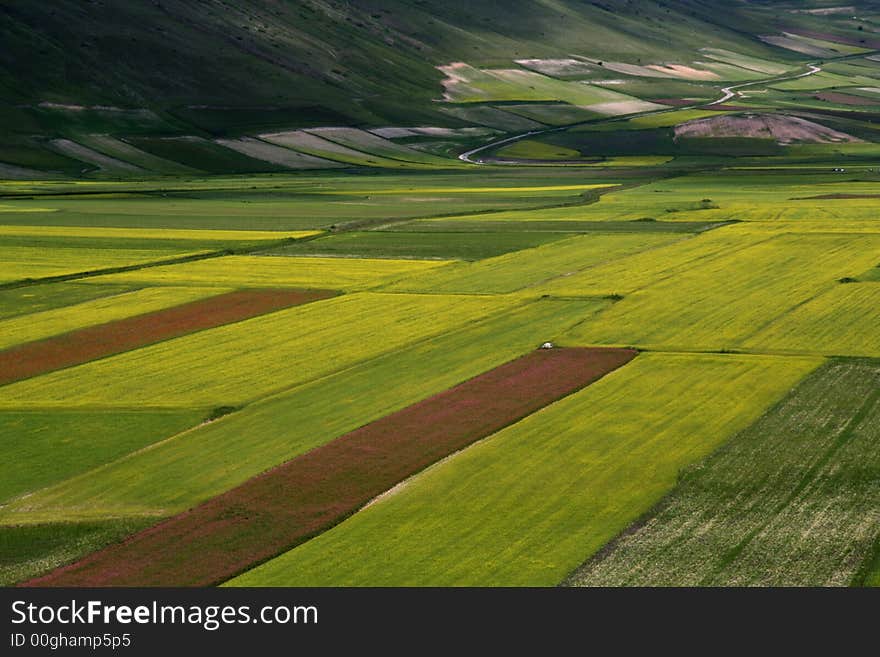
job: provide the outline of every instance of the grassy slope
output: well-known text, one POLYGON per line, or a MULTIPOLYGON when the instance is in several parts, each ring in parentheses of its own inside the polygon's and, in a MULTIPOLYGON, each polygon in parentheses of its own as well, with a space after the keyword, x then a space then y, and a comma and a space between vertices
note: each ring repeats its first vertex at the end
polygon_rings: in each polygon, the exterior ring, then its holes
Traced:
MULTIPOLYGON (((182 0, 154 3, 106 2, 98 13, 74 0, 41 3, 13 0, 0 7, 0 119, 0 162, 75 173, 84 167, 75 160, 47 152, 33 135, 63 137, 104 134, 138 137, 132 144, 175 165, 149 158, 148 168, 173 172, 180 164, 203 170, 270 170, 272 166, 228 154, 215 149, 210 159, 202 147, 155 141, 155 135, 235 136, 277 129, 342 125, 423 124, 464 125, 433 101, 442 93, 442 75, 434 65, 463 60, 478 66, 513 67, 517 57, 556 57, 571 52, 624 61, 691 61, 704 46, 766 59, 796 59, 798 55, 765 45, 748 34, 771 31, 772 13, 713 0, 581 3, 576 0, 516 0, 503 4, 482 0, 465 5, 396 0, 337 3, 326 0, 286 3, 257 0, 232 4, 218 0, 195 4, 182 0), (84 110, 63 105, 91 106, 84 110)), ((145 164, 143 156, 127 153, 145 164)))

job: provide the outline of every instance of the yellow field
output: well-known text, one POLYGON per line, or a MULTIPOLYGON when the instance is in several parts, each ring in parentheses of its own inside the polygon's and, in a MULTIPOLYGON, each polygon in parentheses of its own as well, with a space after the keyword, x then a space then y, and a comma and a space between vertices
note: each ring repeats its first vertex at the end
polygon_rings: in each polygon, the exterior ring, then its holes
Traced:
POLYGON ((397 295, 362 293, 317 302, 186 336, 69 369, 48 374, 0 388, 0 407, 48 406, 131 406, 208 407, 243 403, 347 367, 515 306, 518 301, 503 298, 397 295))
POLYGON ((261 287, 298 287, 349 290, 363 290, 410 275, 449 266, 450 262, 411 260, 268 256, 228 256, 178 265, 158 267, 95 278, 93 282, 127 282, 175 285, 186 284, 203 285, 261 287))
POLYGON ((854 235, 795 234, 782 235, 695 263, 667 278, 651 284, 628 295, 596 319, 577 328, 564 340, 568 344, 610 344, 681 350, 702 349, 712 350, 733 348, 789 310, 838 284, 837 279, 868 268, 876 261, 880 240, 879 235, 854 235))
POLYGON ((0 246, 0 283, 15 281, 27 278, 37 278, 69 274, 105 268, 140 264, 188 255, 199 252, 178 252, 166 250, 126 249, 100 249, 53 247, 50 249, 37 247, 0 246))
POLYGON ((704 262, 738 251, 765 240, 767 236, 746 231, 739 225, 714 230, 697 236, 687 237, 679 236, 679 240, 657 248, 595 265, 577 273, 556 279, 535 287, 530 291, 557 296, 595 296, 611 294, 629 294, 646 286, 671 279, 704 262))
POLYGON ((388 286, 386 290, 452 293, 506 293, 537 285, 554 278, 573 275, 585 268, 631 254, 663 246, 682 239, 682 235, 639 233, 593 234, 578 236, 472 263, 461 263, 438 272, 429 272, 423 275, 410 277, 388 286))
POLYGON ((633 118, 626 122, 626 125, 638 127, 640 129, 644 129, 666 127, 674 126, 685 122, 702 118, 721 116, 728 112, 712 110, 684 109, 662 112, 651 115, 633 118))
POLYGON ((232 290, 219 288, 175 287, 161 287, 140 290, 106 297, 56 309, 15 317, 0 322, 0 349, 26 342, 34 341, 94 325, 163 309, 223 293, 232 290))
POLYGON ((659 156, 646 155, 642 156, 615 156, 598 163, 590 163, 583 166, 598 167, 629 167, 658 166, 666 163, 672 160, 674 156, 667 156, 661 155, 659 156))
POLYGON ((698 221, 722 221, 735 220, 747 222, 824 222, 827 228, 833 228, 836 221, 869 221, 878 219, 876 199, 839 199, 831 200, 811 199, 811 200, 767 202, 755 203, 725 201, 717 209, 695 210, 667 213, 663 215, 663 220, 698 221))
POLYGON ((437 464, 331 530, 231 581, 233 585, 278 586, 447 586, 554 586, 600 547, 653 506, 676 483, 680 470, 710 453, 734 433, 746 427, 819 363, 820 359, 664 354, 642 354, 630 363, 593 384, 437 464))
POLYGON ((291 388, 283 393, 260 400, 238 412, 91 471, 14 501, 0 509, 0 522, 19 524, 108 517, 159 516, 184 510, 212 496, 217 495, 270 468, 368 423, 520 356, 535 347, 535 339, 555 339, 556 334, 600 310, 607 302, 592 300, 537 300, 494 315, 484 321, 470 322, 455 329, 291 388))
POLYGON ((828 355, 867 356, 880 357, 880 283, 859 283, 855 284, 840 284, 814 299, 784 315, 744 342, 743 346, 750 349, 777 350, 828 355))
POLYGON ((385 195, 408 195, 416 193, 422 194, 477 193, 551 192, 588 190, 618 186, 615 184, 605 183, 603 184, 580 184, 536 186, 490 187, 427 187, 417 188, 405 187, 394 189, 356 190, 357 191, 337 190, 330 192, 317 192, 336 195, 341 194, 348 194, 361 196, 365 194, 374 195, 378 194, 385 195))
POLYGON ((301 238, 320 234, 322 231, 270 231, 197 229, 167 229, 96 227, 0 225, 0 237, 9 236, 66 237, 106 239, 158 239, 168 241, 180 240, 219 241, 243 241, 280 240, 284 238, 301 238))

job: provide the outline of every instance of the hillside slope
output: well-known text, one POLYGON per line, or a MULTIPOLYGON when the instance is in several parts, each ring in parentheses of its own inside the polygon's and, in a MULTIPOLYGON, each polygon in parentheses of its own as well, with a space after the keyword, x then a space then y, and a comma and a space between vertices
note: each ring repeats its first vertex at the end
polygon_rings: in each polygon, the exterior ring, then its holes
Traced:
POLYGON ((441 3, 420 0, 286 0, 157 0, 143 3, 124 0, 59 0, 51 3, 11 0, 0 5, 0 163, 75 173, 81 166, 58 149, 34 152, 34 137, 65 138, 82 134, 236 136, 269 130, 335 125, 440 125, 454 127, 473 125, 465 116, 441 111, 444 74, 436 67, 461 60, 475 67, 515 67, 514 60, 571 57, 613 60, 635 65, 691 62, 703 47, 789 62, 803 61, 804 54, 763 42, 759 36, 794 30, 812 33, 832 31, 839 39, 865 42, 876 28, 870 3, 864 3, 866 20, 810 14, 799 9, 810 3, 724 2, 717 0, 481 0, 441 3))

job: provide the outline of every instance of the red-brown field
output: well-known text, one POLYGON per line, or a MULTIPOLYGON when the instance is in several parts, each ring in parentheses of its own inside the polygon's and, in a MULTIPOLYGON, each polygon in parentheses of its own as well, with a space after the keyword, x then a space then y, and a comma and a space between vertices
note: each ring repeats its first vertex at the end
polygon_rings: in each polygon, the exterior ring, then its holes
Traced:
POLYGON ((637 352, 629 349, 601 348, 568 348, 534 351, 436 395, 380 419, 268 471, 215 498, 74 563, 24 583, 29 586, 196 586, 217 584, 296 545, 342 521, 378 495, 431 464, 589 384, 633 359, 637 352))
POLYGON ((81 329, 42 340, 24 344, 0 351, 0 385, 83 363, 180 336, 257 316, 285 308, 331 297, 336 292, 323 290, 239 290, 153 312, 81 329))
POLYGON ((815 93, 814 97, 817 99, 838 104, 856 106, 875 106, 880 104, 880 100, 873 99, 849 94, 827 91, 815 93))

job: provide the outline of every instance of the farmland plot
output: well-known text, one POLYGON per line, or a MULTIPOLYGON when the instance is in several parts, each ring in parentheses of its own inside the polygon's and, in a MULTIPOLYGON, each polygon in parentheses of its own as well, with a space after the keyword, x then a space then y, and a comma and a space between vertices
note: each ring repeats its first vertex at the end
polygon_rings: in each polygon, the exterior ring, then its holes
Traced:
POLYGON ((636 351, 617 349, 556 349, 535 351, 359 429, 254 478, 220 496, 130 538, 123 544, 110 547, 27 584, 56 586, 159 585, 210 585, 224 580, 328 528, 402 480, 443 457, 592 382, 636 357, 636 351))
POLYGON ((571 326, 604 309, 609 302, 593 300, 539 300, 436 336, 299 386, 181 436, 35 494, 0 511, 1 522, 15 523, 142 515, 161 516, 180 511, 231 488, 277 464, 293 458, 357 428, 530 351, 543 341, 554 340, 571 326))
POLYGON ((0 385, 73 366, 192 333, 240 321, 275 311, 335 296, 335 292, 316 290, 241 290, 184 303, 167 308, 85 327, 62 334, 0 350, 0 385))
POLYGON ((365 131, 354 128, 333 127, 310 129, 305 132, 317 135, 321 138, 351 149, 386 158, 441 167, 456 168, 464 165, 459 160, 442 158, 415 150, 365 131))
POLYGON ((643 354, 630 363, 583 390, 544 409, 427 470, 326 533, 231 581, 233 585, 268 586, 373 585, 556 585, 571 570, 649 508, 674 485, 679 469, 709 454, 731 434, 747 426, 816 364, 817 360, 779 359, 759 357, 643 354))
POLYGON ((537 246, 563 238, 564 233, 522 232, 517 231, 485 233, 425 233, 413 231, 380 231, 352 232, 329 235, 321 239, 293 244, 264 252, 268 255, 295 255, 306 254, 390 258, 435 258, 477 260, 537 246))
POLYGON ((875 259, 880 240, 878 235, 834 235, 806 234, 777 236, 731 254, 725 254, 698 264, 674 276, 628 295, 595 322, 581 326, 567 339, 569 344, 618 344, 669 349, 727 349, 735 347, 788 310, 838 285, 837 280, 854 270, 866 269, 875 259))
POLYGON ((867 356, 880 357, 880 283, 861 283, 840 285, 815 298, 785 314, 765 328, 743 342, 743 346, 750 349, 779 350, 830 355, 867 356))
POLYGON ((880 525, 880 490, 877 485, 880 468, 880 369, 875 361, 833 361, 813 373, 776 406, 717 453, 684 474, 679 485, 654 514, 612 543, 609 550, 588 562, 569 579, 575 585, 702 585, 845 586, 854 582, 866 560, 871 561, 880 525))
POLYGON ((192 285, 234 287, 284 287, 363 290, 410 275, 449 266, 448 262, 413 260, 302 257, 229 256, 177 265, 157 267, 99 277, 94 282, 154 284, 159 285, 192 285))
POLYGON ((99 285, 75 283, 53 283, 0 290, 0 321, 33 313, 44 312, 53 309, 82 303, 131 291, 133 287, 124 285, 99 285))
POLYGON ((0 321, 0 350, 19 344, 38 340, 94 325, 150 312, 221 294, 229 290, 223 288, 165 287, 126 291, 121 293, 41 312, 34 313, 0 321))
POLYGON ((401 168, 415 165, 415 163, 392 159, 371 153, 365 153, 322 138, 303 130, 262 134, 259 138, 266 142, 325 159, 361 166, 380 166, 384 168, 401 168))
POLYGON ((90 405, 125 406, 180 406, 237 405, 345 368, 416 341, 427 338, 510 307, 517 303, 510 299, 474 297, 383 295, 364 293, 317 302, 171 340, 92 363, 44 375, 0 388, 0 406, 77 406, 90 405))
POLYGON ((141 518, 77 523, 63 522, 39 525, 0 525, 0 586, 9 586, 71 561, 111 543, 121 540, 127 535, 143 528, 147 521, 141 518))
POLYGON ((83 239, 83 244, 108 242, 122 247, 128 242, 135 244, 169 244, 184 247, 191 243, 213 246, 234 245, 243 242, 255 242, 288 238, 298 239, 320 234, 320 231, 277 231, 196 229, 93 227, 84 226, 18 225, 1 225, 0 230, 0 238, 4 243, 16 238, 36 240, 45 239, 61 241, 66 239, 72 242, 83 239))
POLYGON ((128 249, 101 249, 56 247, 50 250, 41 247, 0 246, 0 283, 49 277, 123 266, 138 265, 165 260, 175 257, 194 254, 200 252, 182 249, 177 252, 168 250, 128 249))
POLYGON ((595 265, 567 276, 554 279, 535 287, 532 291, 561 296, 590 296, 614 294, 627 295, 656 283, 670 281, 705 262, 736 253, 769 238, 764 235, 743 232, 739 226, 728 226, 693 238, 675 241, 651 250, 637 253, 595 265))
POLYGON ((450 266, 444 270, 422 275, 415 275, 385 287, 390 291, 415 291, 437 293, 507 293, 543 283, 549 279, 572 275, 593 265, 665 245, 680 239, 680 235, 639 233, 629 234, 597 234, 573 237, 535 248, 507 254, 475 263, 450 266))
POLYGON ((3 437, 0 447, 0 502, 7 502, 11 499, 54 484, 114 460, 152 443, 169 437, 198 424, 206 414, 200 411, 129 411, 107 412, 54 410, 50 412, 40 411, 0 411, 0 433, 3 437))

